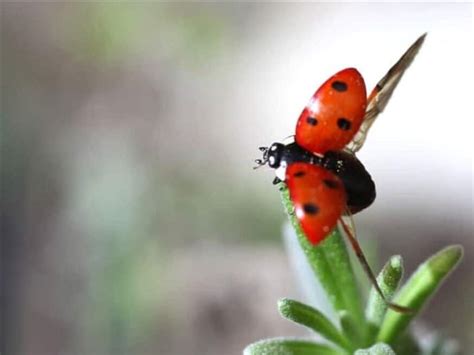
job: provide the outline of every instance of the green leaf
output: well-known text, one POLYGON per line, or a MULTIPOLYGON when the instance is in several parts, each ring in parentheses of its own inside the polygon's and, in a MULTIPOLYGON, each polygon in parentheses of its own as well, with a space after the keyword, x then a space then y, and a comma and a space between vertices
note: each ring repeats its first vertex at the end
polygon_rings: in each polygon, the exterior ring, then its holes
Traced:
MULTIPOLYGON (((377 278, 377 281, 386 299, 390 301, 395 293, 401 280, 403 273, 403 265, 401 256, 392 256, 383 268, 377 278)), ((377 292, 372 286, 369 296, 366 308, 366 317, 370 325, 374 326, 376 332, 382 323, 387 310, 387 305, 377 292)))
POLYGON ((368 349, 364 349, 358 350, 353 354, 355 355, 396 355, 396 353, 391 349, 389 345, 382 343, 378 343, 368 349))
POLYGON ((342 350, 335 349, 328 346, 305 340, 288 338, 275 338, 271 339, 266 339, 252 344, 245 348, 243 354, 246 355, 318 355, 348 355, 348 353, 342 350))
POLYGON ((403 314, 388 310, 382 324, 378 336, 378 340, 385 343, 392 344, 397 338, 406 328, 415 315, 419 312, 438 288, 442 282, 455 267, 462 258, 463 252, 463 247, 457 244, 447 247, 431 257, 418 267, 418 268, 400 291, 394 301, 399 304, 412 308, 415 312, 408 314, 403 314))
POLYGON ((288 190, 284 184, 280 184, 281 195, 283 204, 297 235, 300 244, 314 273, 321 283, 334 309, 338 311, 347 310, 359 324, 366 325, 361 303, 361 301, 356 280, 349 258, 346 247, 340 232, 336 229, 321 242, 315 246, 311 244, 305 236, 295 215, 293 205, 290 199, 288 190))
POLYGON ((366 338, 365 334, 366 328, 359 325, 351 315, 346 311, 340 311, 339 314, 341 327, 344 335, 356 348, 358 348, 369 344, 365 344, 365 340, 366 338))
POLYGON ((282 316, 297 323, 310 328, 332 342, 348 350, 353 350, 351 344, 333 324, 319 311, 309 306, 297 301, 285 298, 279 301, 278 304, 279 311, 282 316))

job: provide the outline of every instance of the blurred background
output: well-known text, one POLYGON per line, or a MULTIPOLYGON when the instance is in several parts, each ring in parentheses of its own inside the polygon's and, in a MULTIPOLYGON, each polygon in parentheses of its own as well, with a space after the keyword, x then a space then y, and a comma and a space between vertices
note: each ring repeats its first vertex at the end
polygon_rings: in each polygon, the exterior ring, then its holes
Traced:
POLYGON ((384 114, 379 118, 359 156, 378 185, 376 203, 356 217, 359 234, 374 255, 373 264, 378 267, 392 254, 402 254, 407 274, 432 253, 452 242, 465 246, 466 259, 433 300, 422 318, 427 324, 458 340, 468 354, 474 349, 472 118, 473 13, 471 4, 191 4, 86 2, 41 4, 1 2, 1 108, 2 315, 2 348, 4 354, 239 354, 247 344, 263 337, 306 334, 303 330, 278 317, 275 301, 284 295, 304 299, 286 255, 281 236, 285 216, 269 169, 251 170, 258 148, 293 134, 297 116, 316 88, 332 74, 345 67, 357 67, 365 77, 369 91, 420 34, 430 32, 424 46, 398 87, 384 114))

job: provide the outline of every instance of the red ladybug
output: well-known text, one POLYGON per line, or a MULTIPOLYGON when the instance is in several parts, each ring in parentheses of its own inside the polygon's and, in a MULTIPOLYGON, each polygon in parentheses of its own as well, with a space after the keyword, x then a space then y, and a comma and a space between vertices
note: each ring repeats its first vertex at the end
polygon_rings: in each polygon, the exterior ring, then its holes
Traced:
POLYGON ((404 73, 415 57, 425 38, 425 33, 414 43, 379 82, 367 99, 364 80, 358 71, 353 68, 344 69, 331 77, 317 90, 301 113, 296 126, 295 142, 286 144, 274 143, 269 147, 260 147, 264 159, 256 159, 257 167, 267 164, 276 170, 276 178, 273 183, 285 181, 295 208, 310 204, 317 207, 317 212, 310 213, 303 208, 297 216, 308 239, 314 244, 318 244, 333 229, 344 212, 355 213, 369 206, 375 200, 375 185, 362 163, 354 155, 363 145, 368 131, 379 113, 383 111, 396 86, 404 73), (330 188, 324 182, 330 174, 332 181, 337 182, 337 187, 330 188), (331 199, 325 195, 332 196, 337 189, 339 198, 331 199), (341 211, 339 213, 325 213, 326 209, 341 211), (296 167, 306 173, 295 175, 296 167))
MULTIPOLYGON (((343 227, 374 285, 381 294, 374 277, 351 230, 340 217, 356 213, 369 206, 375 199, 375 185, 362 163, 354 155, 363 145, 368 131, 376 118, 383 110, 402 76, 415 57, 425 38, 426 33, 416 40, 397 62, 379 82, 367 98, 365 83, 360 73, 354 68, 344 69, 331 77, 316 91, 302 112, 297 122, 294 142, 288 144, 274 143, 269 147, 260 147, 264 158, 256 160, 257 167, 267 164, 276 170, 276 177, 273 183, 285 182, 295 209, 295 213, 303 231, 313 245, 320 243, 336 226, 339 221, 343 227)), ((406 311, 403 307, 391 305, 395 310, 406 311)))

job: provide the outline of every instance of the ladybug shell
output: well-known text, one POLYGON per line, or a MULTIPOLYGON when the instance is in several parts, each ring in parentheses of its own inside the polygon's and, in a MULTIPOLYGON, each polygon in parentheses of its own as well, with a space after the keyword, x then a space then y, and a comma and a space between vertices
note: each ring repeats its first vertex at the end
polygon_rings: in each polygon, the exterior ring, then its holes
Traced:
POLYGON ((332 230, 336 225, 346 206, 346 196, 342 181, 335 175, 329 171, 319 166, 307 163, 294 163, 289 165, 286 171, 286 183, 288 187, 291 199, 294 205, 296 216, 299 221, 303 231, 311 243, 315 245, 324 239, 332 230))
POLYGON ((339 72, 326 81, 315 93, 299 117, 296 128, 296 142, 302 147, 316 154, 323 154, 331 150, 341 150, 347 145, 358 131, 365 115, 367 103, 365 83, 360 73, 355 68, 348 68, 339 72))

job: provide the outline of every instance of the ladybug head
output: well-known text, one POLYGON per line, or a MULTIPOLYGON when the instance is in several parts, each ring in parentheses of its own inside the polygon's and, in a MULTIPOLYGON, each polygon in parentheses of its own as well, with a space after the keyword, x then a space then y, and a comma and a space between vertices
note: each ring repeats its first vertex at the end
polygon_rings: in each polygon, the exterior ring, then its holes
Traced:
POLYGON ((274 143, 269 147, 260 147, 259 149, 263 154, 262 160, 261 158, 254 161, 258 164, 254 169, 267 164, 268 162, 269 167, 276 169, 280 166, 280 163, 284 148, 284 145, 280 143, 274 143))

